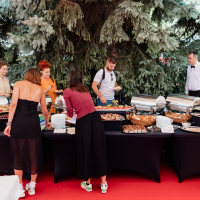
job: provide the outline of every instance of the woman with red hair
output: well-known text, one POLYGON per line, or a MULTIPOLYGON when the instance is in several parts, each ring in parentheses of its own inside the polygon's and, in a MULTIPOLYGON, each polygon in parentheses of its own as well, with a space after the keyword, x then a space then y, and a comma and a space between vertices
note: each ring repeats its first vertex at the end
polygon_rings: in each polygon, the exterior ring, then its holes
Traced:
MULTIPOLYGON (((43 60, 42 60, 38 63, 39 67, 39 68, 42 74, 41 79, 41 86, 45 94, 46 95, 50 96, 50 97, 52 100, 52 104, 54 104, 55 104, 55 100, 57 96, 57 93, 56 95, 55 90, 57 90, 57 86, 55 81, 54 79, 50 77, 50 67, 51 65, 47 62, 49 61, 43 60)), ((55 108, 53 108, 53 105, 52 106, 50 112, 51 113, 55 113, 55 108)))

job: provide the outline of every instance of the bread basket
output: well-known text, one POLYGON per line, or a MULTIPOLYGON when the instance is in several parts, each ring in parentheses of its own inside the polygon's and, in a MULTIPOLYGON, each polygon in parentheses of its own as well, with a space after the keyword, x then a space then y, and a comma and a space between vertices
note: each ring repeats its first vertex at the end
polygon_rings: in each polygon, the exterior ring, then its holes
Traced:
POLYGON ((174 123, 177 123, 182 124, 182 122, 187 122, 191 120, 192 116, 187 114, 177 114, 172 112, 168 110, 168 111, 165 112, 165 116, 170 118, 174 120, 174 123))
MULTIPOLYGON (((148 119, 145 120, 141 119, 142 114, 141 116, 140 114, 140 119, 136 119, 132 117, 134 116, 130 116, 130 122, 131 120, 132 124, 139 125, 149 126, 153 125, 156 121, 156 117, 155 119, 148 120, 148 119)), ((143 116, 145 117, 149 117, 151 116, 143 116)), ((152 118, 152 116, 150 117, 152 118)))

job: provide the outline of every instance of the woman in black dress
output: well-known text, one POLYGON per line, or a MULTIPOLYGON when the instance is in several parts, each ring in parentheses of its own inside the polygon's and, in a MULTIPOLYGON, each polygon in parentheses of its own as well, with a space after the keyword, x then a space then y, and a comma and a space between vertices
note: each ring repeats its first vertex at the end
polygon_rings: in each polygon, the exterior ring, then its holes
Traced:
POLYGON ((31 182, 26 185, 26 189, 29 195, 35 195, 35 188, 36 180, 38 172, 42 170, 43 165, 41 137, 41 132, 39 114, 38 116, 37 109, 38 103, 40 102, 45 120, 47 129, 48 128, 52 127, 48 120, 48 111, 47 111, 45 95, 43 91, 40 86, 41 85, 40 78, 40 72, 36 69, 30 67, 26 73, 23 81, 19 81, 15 83, 9 114, 7 126, 4 131, 4 134, 10 137, 11 149, 11 167, 14 168, 15 175, 18 175, 19 177, 21 193, 21 197, 25 197, 25 192, 22 185, 22 180, 23 170, 24 170, 31 174, 31 182))
POLYGON ((101 178, 101 192, 106 194, 108 186, 106 181, 106 177, 108 168, 108 162, 106 150, 105 137, 104 127, 100 115, 96 110, 91 96, 89 92, 86 88, 82 83, 83 77, 81 72, 76 71, 72 71, 70 74, 69 88, 66 89, 63 94, 67 107, 67 113, 69 117, 73 117, 73 108, 77 114, 76 129, 76 137, 78 169, 78 178, 85 180, 81 184, 82 188, 89 192, 92 191, 91 177, 96 176, 101 178))

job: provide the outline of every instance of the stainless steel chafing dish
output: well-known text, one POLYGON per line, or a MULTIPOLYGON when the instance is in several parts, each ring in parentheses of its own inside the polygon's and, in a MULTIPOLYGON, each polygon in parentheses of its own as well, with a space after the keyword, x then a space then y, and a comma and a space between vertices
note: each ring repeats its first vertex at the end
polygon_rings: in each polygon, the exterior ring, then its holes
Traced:
POLYGON ((150 112, 150 114, 153 114, 154 112, 158 112, 163 111, 166 105, 166 101, 164 97, 162 96, 156 96, 144 94, 138 94, 134 96, 133 96, 131 100, 131 105, 133 108, 133 110, 144 111, 150 112))
POLYGON ((175 94, 171 94, 167 97, 166 102, 167 100, 167 108, 171 110, 184 112, 188 114, 191 113, 194 108, 199 105, 199 97, 188 96, 184 95, 175 94))
MULTIPOLYGON (((46 97, 46 101, 47 109, 50 110, 52 103, 52 102, 51 98, 47 95, 46 97)), ((39 102, 37 110, 38 112, 42 111, 40 103, 39 102)))
POLYGON ((66 111, 66 104, 64 99, 62 95, 60 95, 60 96, 56 98, 55 103, 53 106, 56 110, 61 110, 66 111))

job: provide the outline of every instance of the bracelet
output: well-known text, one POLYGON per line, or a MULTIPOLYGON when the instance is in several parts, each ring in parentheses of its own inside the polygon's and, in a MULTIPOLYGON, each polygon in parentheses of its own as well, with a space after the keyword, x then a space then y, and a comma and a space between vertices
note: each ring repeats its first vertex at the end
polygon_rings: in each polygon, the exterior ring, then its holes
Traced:
POLYGON ((7 122, 6 125, 10 125, 11 127, 12 123, 13 122, 7 122))

